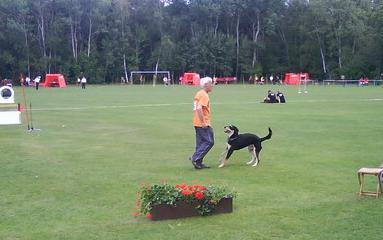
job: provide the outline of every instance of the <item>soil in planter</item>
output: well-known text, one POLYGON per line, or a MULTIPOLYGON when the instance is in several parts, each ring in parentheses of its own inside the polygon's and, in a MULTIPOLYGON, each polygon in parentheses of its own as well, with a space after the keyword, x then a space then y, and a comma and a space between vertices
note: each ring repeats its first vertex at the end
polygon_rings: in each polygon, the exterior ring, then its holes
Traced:
MULTIPOLYGON (((197 210, 195 205, 191 205, 181 202, 174 206, 163 204, 156 205, 152 207, 151 213, 152 217, 152 220, 160 220, 173 219, 190 217, 197 216, 201 216, 197 210)), ((232 204, 232 198, 225 198, 220 200, 213 212, 210 214, 231 213, 233 209, 232 204)))

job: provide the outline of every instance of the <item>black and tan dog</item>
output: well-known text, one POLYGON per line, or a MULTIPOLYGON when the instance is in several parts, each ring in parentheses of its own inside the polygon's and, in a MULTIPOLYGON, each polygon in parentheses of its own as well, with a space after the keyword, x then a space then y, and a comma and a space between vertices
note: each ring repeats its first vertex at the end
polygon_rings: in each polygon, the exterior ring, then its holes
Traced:
POLYGON ((239 131, 237 127, 233 125, 229 125, 224 127, 224 131, 228 136, 227 144, 226 149, 221 155, 219 168, 224 167, 230 157, 234 151, 247 147, 249 152, 251 156, 251 160, 246 164, 253 166, 253 167, 257 166, 260 161, 259 155, 262 148, 262 142, 271 138, 272 134, 272 131, 269 127, 268 130, 269 132, 267 136, 261 138, 254 134, 249 133, 239 134, 239 131))

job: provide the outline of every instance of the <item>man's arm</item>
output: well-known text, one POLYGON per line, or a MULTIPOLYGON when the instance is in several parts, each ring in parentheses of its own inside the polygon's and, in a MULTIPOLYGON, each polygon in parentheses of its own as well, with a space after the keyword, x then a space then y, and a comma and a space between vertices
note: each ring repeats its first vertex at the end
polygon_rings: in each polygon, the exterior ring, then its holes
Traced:
POLYGON ((203 128, 207 127, 206 123, 205 122, 202 109, 202 105, 198 104, 197 105, 195 110, 200 121, 203 128))

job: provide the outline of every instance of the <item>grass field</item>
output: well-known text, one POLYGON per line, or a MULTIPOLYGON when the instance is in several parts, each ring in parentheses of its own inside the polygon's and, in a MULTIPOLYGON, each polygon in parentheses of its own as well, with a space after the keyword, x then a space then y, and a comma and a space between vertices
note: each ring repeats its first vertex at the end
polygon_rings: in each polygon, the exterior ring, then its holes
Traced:
MULTIPOLYGON (((33 126, 42 130, 26 133, 26 125, 0 126, 0 239, 133 239, 338 239, 382 239, 383 198, 358 197, 358 184, 356 172, 360 167, 376 167, 383 163, 383 87, 308 87, 309 94, 299 94, 296 87, 280 87, 286 96, 287 104, 259 104, 267 92, 268 86, 230 85, 214 87, 211 97, 216 144, 204 160, 213 168, 196 172, 187 158, 193 153, 195 137, 192 122, 192 100, 197 88, 176 86, 166 88, 162 86, 89 86, 85 91, 80 88, 27 90, 27 96, 33 107, 33 126), (192 183, 226 185, 238 192, 233 213, 213 216, 154 222, 142 217, 134 218, 136 193, 142 183, 153 184, 163 181, 171 183, 192 183), (244 164, 250 158, 246 150, 235 152, 228 166, 218 170, 218 158, 224 147, 226 138, 221 128, 228 123, 238 126, 242 132, 252 132, 264 136, 269 126, 274 130, 272 140, 264 142, 260 167, 252 168, 244 164)), ((21 88, 15 88, 17 101, 23 102, 21 88)), ((369 187, 375 188, 374 179, 367 178, 369 187)))

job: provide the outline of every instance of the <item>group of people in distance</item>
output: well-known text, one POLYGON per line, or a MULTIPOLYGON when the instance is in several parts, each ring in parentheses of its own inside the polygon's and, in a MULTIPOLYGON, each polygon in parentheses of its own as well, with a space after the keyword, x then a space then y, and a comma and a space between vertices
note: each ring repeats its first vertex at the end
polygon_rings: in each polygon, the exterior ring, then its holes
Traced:
POLYGON ((82 89, 86 89, 86 86, 87 80, 84 74, 82 73, 81 72, 80 77, 77 78, 77 83, 79 86, 80 84, 82 89))
POLYGON ((364 76, 360 78, 358 84, 360 86, 367 86, 369 82, 369 79, 365 76, 364 76))
MULTIPOLYGON (((253 84, 263 85, 267 82, 264 76, 255 74, 254 76, 252 75, 249 76, 249 83, 255 83, 253 84)), ((268 78, 268 82, 271 84, 275 85, 276 84, 282 85, 282 82, 278 74, 274 75, 275 74, 271 74, 268 78)))
POLYGON ((263 103, 284 103, 286 102, 284 94, 279 90, 275 94, 272 90, 268 90, 268 95, 264 98, 263 103))
POLYGON ((28 76, 26 76, 25 81, 23 77, 22 80, 21 79, 23 85, 27 87, 31 87, 32 86, 32 82, 31 82, 32 80, 37 91, 39 89, 39 85, 42 79, 41 75, 39 73, 33 80, 28 76))

